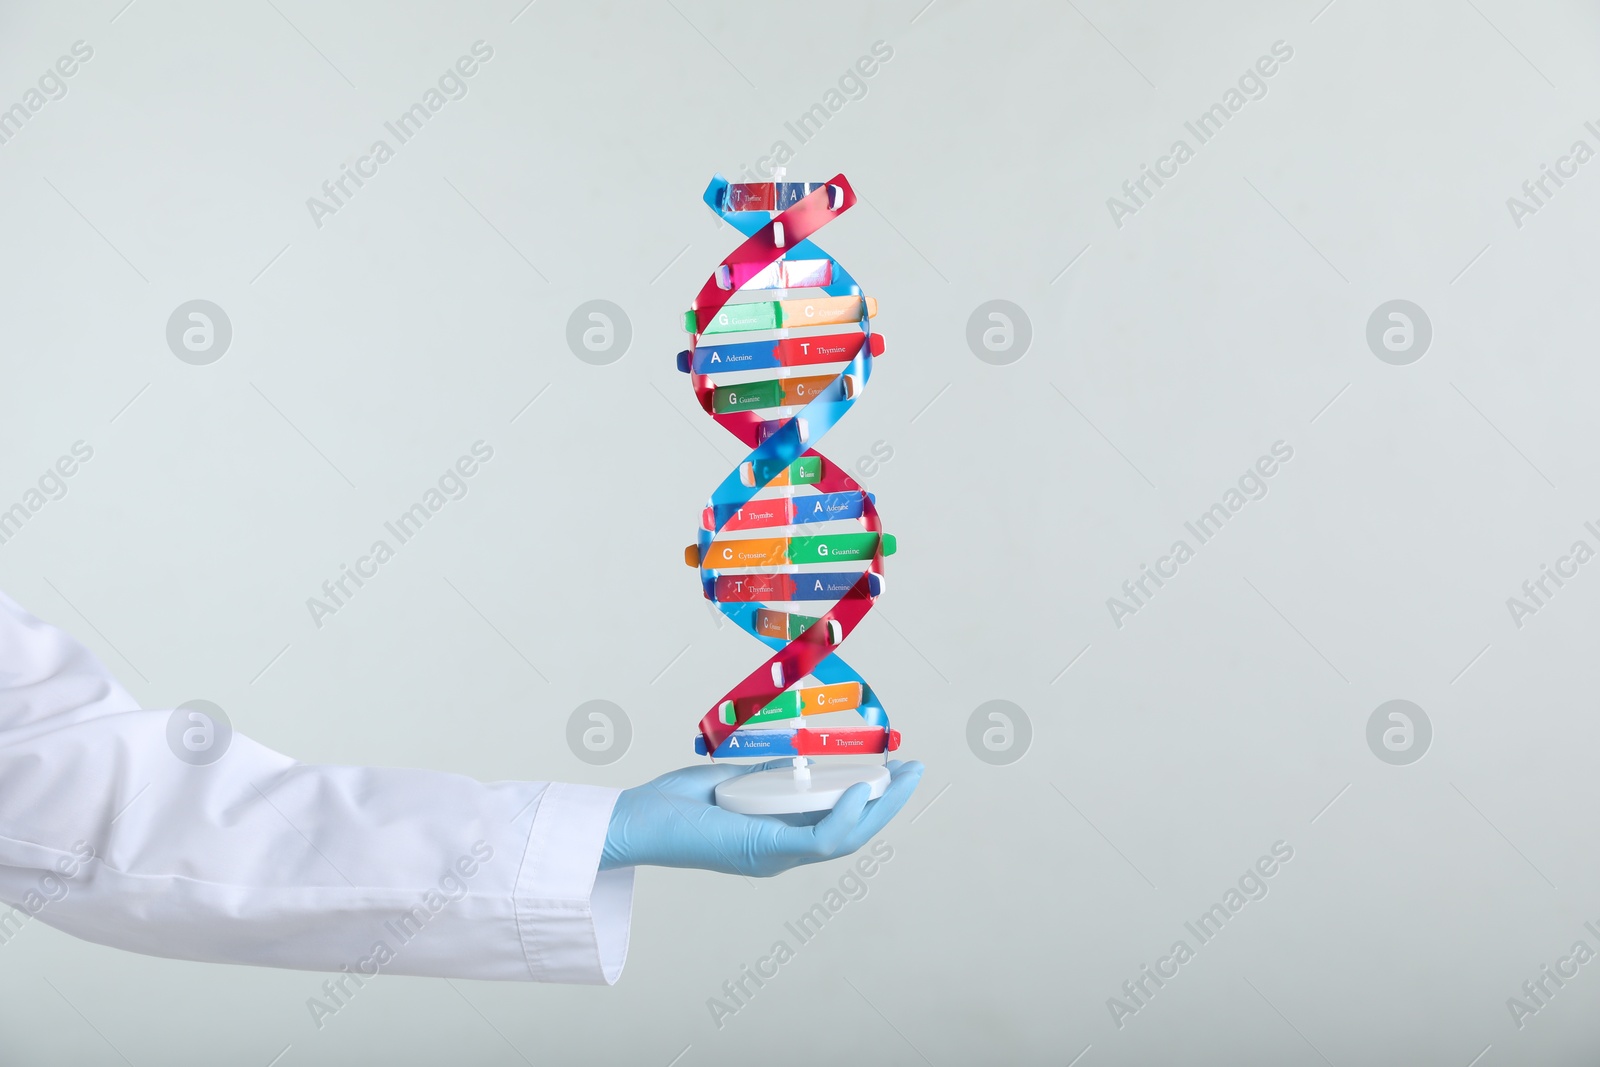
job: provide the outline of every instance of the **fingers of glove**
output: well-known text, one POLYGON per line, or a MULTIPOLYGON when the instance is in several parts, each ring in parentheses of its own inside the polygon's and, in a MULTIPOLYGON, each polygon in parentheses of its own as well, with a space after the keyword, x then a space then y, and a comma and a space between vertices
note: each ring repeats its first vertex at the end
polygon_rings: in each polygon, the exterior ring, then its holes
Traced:
POLYGON ((797 863, 815 862, 836 857, 861 818, 870 798, 871 789, 867 783, 858 782, 847 789, 831 811, 814 826, 797 828, 801 833, 796 837, 797 863))
POLYGON ((655 782, 674 811, 674 866, 696 866, 761 877, 770 876, 795 867, 853 853, 872 838, 902 809, 924 771, 919 762, 890 761, 891 782, 883 797, 872 802, 868 784, 859 782, 844 793, 835 807, 813 826, 795 826, 768 817, 739 815, 714 806, 715 783, 753 771, 792 766, 792 760, 781 759, 750 767, 720 765, 686 768, 662 777, 655 782))
POLYGON ((771 876, 804 864, 816 861, 814 831, 814 826, 794 825, 776 821, 763 829, 757 848, 761 853, 762 876, 771 876))
POLYGON ((874 836, 903 808, 919 782, 924 768, 920 762, 913 761, 891 771, 891 782, 883 796, 872 802, 855 822, 843 843, 839 854, 849 854, 861 848, 874 836))
POLYGON ((785 853, 793 856, 792 865, 815 862, 853 853, 874 836, 901 810, 920 779, 923 769, 922 763, 912 762, 891 768, 891 784, 877 801, 869 801, 870 787, 864 782, 850 787, 824 819, 812 827, 786 827, 781 834, 781 847, 785 853))

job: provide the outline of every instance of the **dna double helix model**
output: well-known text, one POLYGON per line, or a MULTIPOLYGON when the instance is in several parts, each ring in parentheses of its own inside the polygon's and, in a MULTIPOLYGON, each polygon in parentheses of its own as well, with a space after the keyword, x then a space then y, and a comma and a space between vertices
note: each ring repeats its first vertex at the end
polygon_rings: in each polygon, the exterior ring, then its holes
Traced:
POLYGON ((715 489, 684 560, 699 570, 704 595, 724 616, 772 650, 769 659, 721 697, 700 721, 696 752, 719 757, 793 757, 793 784, 775 783, 780 798, 731 803, 719 787, 718 803, 752 813, 821 810, 855 781, 869 781, 878 796, 889 777, 881 768, 828 768, 846 773, 811 779, 809 757, 893 752, 901 740, 871 688, 834 650, 850 635, 883 589, 883 559, 895 551, 895 537, 882 532, 874 496, 814 446, 863 394, 884 344, 870 323, 878 308, 843 267, 809 240, 819 229, 854 205, 856 196, 842 173, 826 183, 731 183, 718 174, 704 192, 705 204, 747 238, 717 266, 684 316, 691 347, 677 357, 703 410, 751 450, 715 489))

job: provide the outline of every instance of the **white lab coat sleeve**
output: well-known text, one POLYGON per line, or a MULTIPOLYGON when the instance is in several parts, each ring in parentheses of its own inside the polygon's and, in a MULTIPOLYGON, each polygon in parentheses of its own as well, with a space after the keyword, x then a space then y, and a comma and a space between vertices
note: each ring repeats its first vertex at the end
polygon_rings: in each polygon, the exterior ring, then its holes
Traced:
POLYGON ((376 973, 609 984, 617 981, 626 957, 634 871, 597 869, 617 790, 583 785, 525 782, 486 783, 437 771, 304 765, 235 733, 221 758, 206 766, 184 761, 168 741, 171 710, 143 710, 94 656, 66 633, 33 617, 0 592, 0 902, 0 938, 14 936, 31 917, 89 941, 170 958, 348 972, 347 991, 376 973))

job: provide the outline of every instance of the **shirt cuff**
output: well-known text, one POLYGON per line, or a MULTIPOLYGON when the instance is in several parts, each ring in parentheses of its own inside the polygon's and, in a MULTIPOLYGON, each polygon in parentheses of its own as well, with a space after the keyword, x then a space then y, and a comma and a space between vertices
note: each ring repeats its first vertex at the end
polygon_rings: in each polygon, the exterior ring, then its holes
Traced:
POLYGON ((634 868, 599 871, 600 858, 619 789, 551 782, 539 802, 515 890, 517 925, 531 981, 613 985, 618 980, 625 962, 629 940, 634 868))

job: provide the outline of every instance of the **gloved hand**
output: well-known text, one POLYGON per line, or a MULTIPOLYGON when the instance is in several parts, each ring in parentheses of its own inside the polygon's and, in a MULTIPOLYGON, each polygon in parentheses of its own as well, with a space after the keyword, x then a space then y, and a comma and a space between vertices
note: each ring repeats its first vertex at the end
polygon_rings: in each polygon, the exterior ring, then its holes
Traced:
POLYGON ((743 815, 722 809, 715 804, 714 789, 721 781, 770 766, 789 766, 793 761, 784 758, 764 766, 702 765, 674 770, 648 783, 622 791, 613 810, 599 869, 646 865, 698 868, 720 872, 765 877, 802 865, 840 857, 855 852, 877 834, 906 803, 925 769, 920 762, 889 761, 891 781, 882 798, 869 802, 870 787, 862 782, 848 788, 835 807, 813 825, 794 825, 776 816, 743 815))

